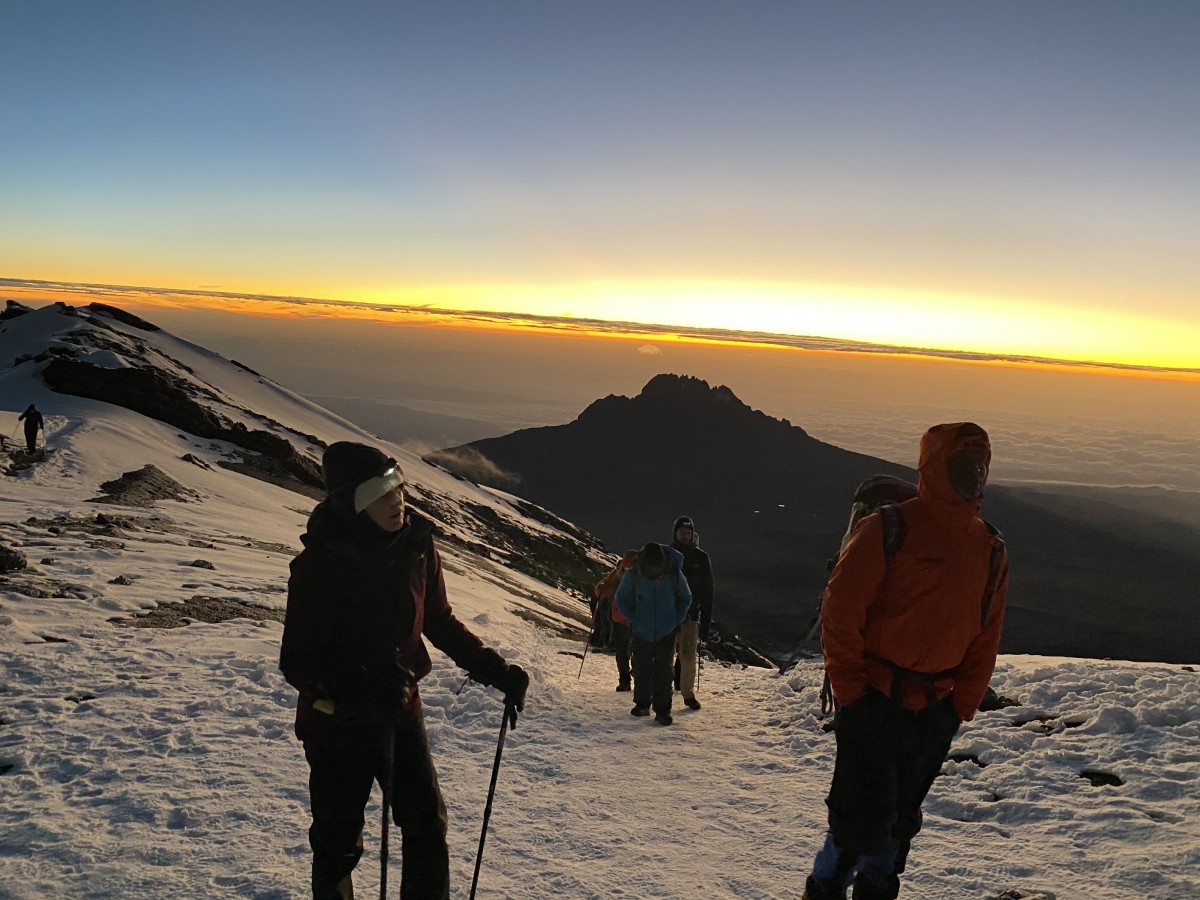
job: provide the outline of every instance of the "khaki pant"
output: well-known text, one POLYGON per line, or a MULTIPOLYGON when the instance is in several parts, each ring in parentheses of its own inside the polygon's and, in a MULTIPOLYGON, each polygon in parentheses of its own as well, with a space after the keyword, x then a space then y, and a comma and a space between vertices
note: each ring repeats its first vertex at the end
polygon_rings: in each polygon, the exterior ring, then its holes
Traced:
POLYGON ((680 662, 680 690, 685 696, 694 694, 696 687, 698 660, 698 639, 699 629, 698 622, 688 618, 683 622, 678 631, 675 642, 675 649, 680 662))

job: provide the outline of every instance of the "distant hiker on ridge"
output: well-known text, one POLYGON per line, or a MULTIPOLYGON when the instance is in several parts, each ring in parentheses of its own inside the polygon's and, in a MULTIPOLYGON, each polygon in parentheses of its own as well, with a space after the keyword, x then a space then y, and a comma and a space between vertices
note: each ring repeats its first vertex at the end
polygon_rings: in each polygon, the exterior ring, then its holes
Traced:
POLYGON ((680 624, 686 620, 692 600, 691 592, 681 571, 682 555, 675 549, 651 542, 646 544, 638 554, 636 565, 625 573, 615 595, 617 606, 630 623, 633 639, 634 707, 630 710, 633 716, 648 716, 653 705, 656 721, 663 725, 672 725, 672 664, 674 643, 680 624))
POLYGON ((628 621, 617 606, 614 599, 616 591, 625 572, 633 568, 637 561, 638 551, 629 549, 622 558, 604 578, 595 585, 593 593, 597 601, 596 615, 605 615, 603 611, 607 605, 611 629, 612 643, 618 674, 617 692, 627 692, 631 690, 631 670, 630 665, 632 644, 628 621))
POLYGON ((821 607, 825 667, 840 707, 835 717, 836 763, 827 802, 829 830, 806 883, 805 900, 843 900, 852 880, 855 900, 890 900, 897 897, 911 842, 922 825, 921 807, 961 723, 972 718, 985 693, 996 659, 1006 601, 1008 566, 1002 539, 978 516, 992 454, 986 431, 971 422, 934 426, 921 439, 917 497, 861 519, 835 565, 821 607))
POLYGON ((711 625, 713 610, 714 583, 709 555, 700 549, 692 518, 683 515, 674 522, 671 547, 683 555, 682 570, 693 597, 688 619, 681 624, 676 640, 675 650, 678 655, 676 679, 686 706, 694 711, 702 707, 695 694, 699 661, 699 640, 707 640, 711 625))
POLYGON ((42 415, 32 402, 28 407, 18 418, 18 422, 24 420, 24 432, 28 454, 33 454, 37 448, 37 434, 39 430, 44 431, 44 420, 42 415))
POLYGON ((349 900, 353 895, 351 873, 361 857, 365 806, 376 779, 392 802, 392 818, 402 831, 402 896, 403 900, 443 900, 449 896, 447 816, 427 741, 417 683, 433 667, 422 634, 481 683, 499 688, 516 709, 522 709, 529 680, 525 672, 482 644, 451 612, 431 522, 405 509, 403 470, 377 449, 358 443, 336 442, 325 451, 322 466, 328 495, 311 514, 302 552, 292 562, 280 664, 284 677, 300 691, 295 727, 310 768, 312 882, 313 900, 349 900))

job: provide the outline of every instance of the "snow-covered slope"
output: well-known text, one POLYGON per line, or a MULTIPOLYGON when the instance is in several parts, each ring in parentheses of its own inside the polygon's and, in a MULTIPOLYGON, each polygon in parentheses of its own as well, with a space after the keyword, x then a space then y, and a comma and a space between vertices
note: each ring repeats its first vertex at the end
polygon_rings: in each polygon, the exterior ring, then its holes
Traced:
MULTIPOLYGON (((308 878, 306 775, 302 750, 290 733, 295 696, 276 668, 287 569, 312 500, 295 491, 221 467, 244 451, 228 440, 196 437, 120 406, 49 392, 35 372, 48 361, 10 362, 63 340, 79 316, 51 308, 0 322, 0 428, 11 433, 17 413, 32 401, 48 415, 47 459, 0 480, 0 543, 23 553, 29 565, 0 579, 0 898, 303 898, 308 878), (143 508, 99 503, 100 484, 151 463, 194 493, 143 508), (133 616, 164 604, 188 602, 174 628, 129 627, 133 616), (244 615, 214 624, 197 619, 240 601, 244 615)), ((616 694, 612 657, 590 653, 580 670, 577 617, 578 598, 513 569, 512 531, 566 536, 563 527, 524 516, 518 498, 493 496, 396 451, 428 506, 456 536, 446 547, 448 593, 459 617, 533 677, 528 708, 506 744, 481 877, 479 897, 797 898, 824 827, 824 802, 835 746, 818 711, 819 666, 807 660, 787 676, 707 662, 701 676, 699 713, 680 709, 670 729, 628 716, 628 694, 616 694), (475 505, 494 511, 499 529, 475 505)), ((1176 899, 1200 897, 1200 675, 1180 666, 1004 657, 992 685, 1019 705, 981 714, 961 732, 928 804, 902 895, 941 900, 1050 892, 1059 898, 1176 899)), ((454 897, 467 895, 500 720, 500 701, 436 653, 434 672, 421 684, 430 736, 450 814, 454 897)), ((220 394, 220 413, 253 429, 332 440, 375 438, 250 373, 231 379, 229 363, 169 336, 111 320, 113 342, 143 340, 220 394)), ((356 880, 362 897, 377 893, 378 806, 367 813, 367 852, 356 880)), ((147 350, 89 347, 82 353, 107 365, 139 365, 147 350)))

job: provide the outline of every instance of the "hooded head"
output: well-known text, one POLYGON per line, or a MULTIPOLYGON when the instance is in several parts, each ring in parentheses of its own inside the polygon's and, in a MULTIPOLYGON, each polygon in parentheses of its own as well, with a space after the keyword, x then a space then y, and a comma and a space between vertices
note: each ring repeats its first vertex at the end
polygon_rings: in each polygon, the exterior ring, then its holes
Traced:
POLYGON ((628 549, 625 553, 620 561, 619 566, 623 569, 628 570, 634 568, 638 561, 638 551, 635 549, 628 549))
POLYGON ((338 494, 346 496, 347 504, 356 513, 360 513, 377 500, 405 483, 404 473, 394 459, 387 457, 379 450, 360 443, 341 441, 330 445, 323 455, 322 466, 324 481, 330 495, 338 494))
POLYGON ((675 520, 672 531, 672 542, 679 545, 684 546, 694 543, 695 535, 694 523, 690 516, 680 516, 675 520), (681 536, 681 529, 684 529, 681 536))
POLYGON ((918 488, 920 496, 950 505, 978 509, 987 479, 991 457, 990 442, 986 431, 976 424, 967 422, 936 425, 923 434, 920 447, 918 488))
POLYGON ((666 573, 666 554, 661 545, 653 542, 646 544, 638 555, 638 567, 641 575, 652 580, 660 578, 666 573))

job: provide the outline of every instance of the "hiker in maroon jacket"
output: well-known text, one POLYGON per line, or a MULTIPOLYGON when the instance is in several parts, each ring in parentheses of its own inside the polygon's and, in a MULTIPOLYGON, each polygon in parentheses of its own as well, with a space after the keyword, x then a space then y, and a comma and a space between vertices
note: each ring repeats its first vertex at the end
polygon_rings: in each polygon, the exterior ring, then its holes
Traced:
POLYGON ((353 896, 351 873, 361 856, 364 809, 376 779, 391 798, 393 821, 402 829, 402 899, 429 900, 449 897, 449 864, 446 838, 447 816, 427 742, 417 683, 433 667, 422 634, 481 683, 499 688, 515 709, 522 709, 529 678, 523 670, 484 646, 453 614, 447 600, 439 554, 432 540, 433 523, 405 509, 403 473, 397 463, 372 447, 340 441, 326 450, 322 465, 328 496, 311 514, 302 552, 292 562, 280 667, 287 681, 300 691, 295 728, 310 768, 312 887, 314 900, 348 900, 353 896), (388 743, 393 744, 392 760, 386 760, 388 743))

